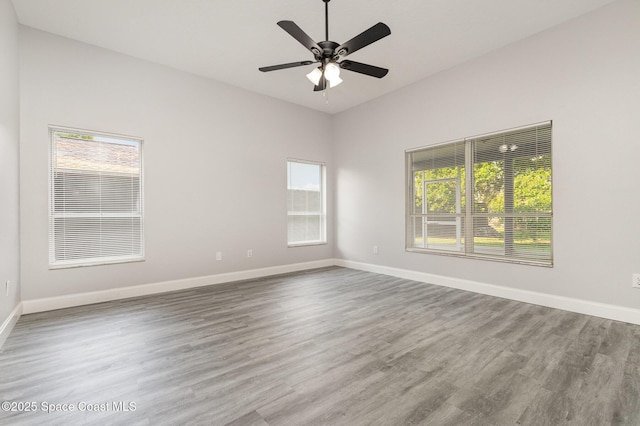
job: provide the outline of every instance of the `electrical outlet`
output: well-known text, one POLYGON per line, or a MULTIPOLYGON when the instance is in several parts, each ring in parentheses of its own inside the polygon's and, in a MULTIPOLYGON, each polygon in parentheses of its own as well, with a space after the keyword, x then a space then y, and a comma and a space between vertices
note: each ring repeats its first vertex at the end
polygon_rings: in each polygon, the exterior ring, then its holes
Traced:
POLYGON ((252 249, 248 249, 247 252, 247 258, 252 258, 253 254, 253 250, 252 249))
POLYGON ((377 245, 374 245, 373 248, 373 254, 377 255, 379 254, 379 250, 377 245))
POLYGON ((221 261, 222 259, 222 253, 223 252, 219 251, 217 252, 216 253, 216 261, 221 261))
POLYGON ((632 287, 636 288, 640 288, 640 273, 634 273, 632 276, 632 287))

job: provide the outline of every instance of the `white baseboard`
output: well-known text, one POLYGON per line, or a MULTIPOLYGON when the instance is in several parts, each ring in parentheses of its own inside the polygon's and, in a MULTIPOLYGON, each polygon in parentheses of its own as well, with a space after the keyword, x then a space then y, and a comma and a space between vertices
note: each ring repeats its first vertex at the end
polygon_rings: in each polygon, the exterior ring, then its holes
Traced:
POLYGON ((505 287, 496 285, 415 271, 351 261, 336 259, 334 265, 360 270, 382 274, 432 284, 454 288, 543 306, 630 323, 640 325, 640 310, 636 309, 555 295, 505 287))
POLYGON ((268 276, 332 266, 335 264, 334 259, 324 259, 326 260, 315 261, 255 269, 198 277, 147 284, 92 292, 82 293, 46 298, 27 300, 22 300, 22 313, 27 314, 71 307, 141 296, 199 287, 268 276))
POLYGON ((20 317, 23 310, 22 303, 18 303, 9 315, 4 321, 0 327, 0 348, 1 348, 15 325, 20 317))
MULTIPOLYGON (((479 282, 391 267, 339 259, 327 259, 323 260, 234 272, 120 288, 40 299, 24 300, 21 305, 21 314, 27 314, 128 298, 155 294, 223 283, 332 266, 338 266, 371 272, 488 295, 609 319, 640 325, 640 310, 630 308, 584 300, 512 288, 479 282)), ((9 331, 14 325, 8 326, 8 318, 0 331, 0 342, 6 327, 9 331)))

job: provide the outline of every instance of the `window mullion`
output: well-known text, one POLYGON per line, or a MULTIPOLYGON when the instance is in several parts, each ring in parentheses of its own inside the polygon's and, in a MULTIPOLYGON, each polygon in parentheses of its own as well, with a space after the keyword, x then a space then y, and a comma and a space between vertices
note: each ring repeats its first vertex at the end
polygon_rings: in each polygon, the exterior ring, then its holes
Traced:
POLYGON ((473 192, 474 184, 474 140, 466 140, 465 143, 465 197, 466 201, 465 206, 464 230, 465 240, 464 245, 465 253, 469 254, 474 253, 474 223, 473 219, 474 201, 474 196, 473 192))
POLYGON ((513 215, 514 211, 514 159, 509 153, 505 156, 504 163, 504 210, 505 214, 504 221, 504 244, 505 256, 510 257, 514 256, 514 219, 513 215))

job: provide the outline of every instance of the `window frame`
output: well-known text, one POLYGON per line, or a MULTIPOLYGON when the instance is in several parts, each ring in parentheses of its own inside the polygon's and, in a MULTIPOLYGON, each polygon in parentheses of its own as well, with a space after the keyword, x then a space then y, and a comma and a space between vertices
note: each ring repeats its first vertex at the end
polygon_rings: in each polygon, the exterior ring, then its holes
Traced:
POLYGON ((287 200, 287 247, 291 248, 296 247, 323 245, 327 245, 327 212, 326 169, 326 164, 323 162, 293 158, 287 158, 286 162, 287 200), (291 215, 291 211, 289 209, 289 175, 290 171, 289 167, 290 163, 294 163, 301 164, 318 166, 319 168, 320 201, 321 205, 318 214, 320 218, 320 238, 317 240, 291 241, 289 229, 289 219, 291 215))
POLYGON ((509 263, 548 267, 553 267, 554 262, 553 249, 553 159, 552 149, 553 145, 553 122, 550 120, 528 125, 464 138, 405 150, 405 177, 406 181, 405 196, 405 250, 409 252, 422 253, 502 262, 509 263), (457 144, 464 143, 464 161, 462 165, 464 169, 462 180, 465 186, 463 192, 465 199, 465 207, 455 214, 449 214, 449 216, 459 218, 468 223, 475 223, 478 219, 492 216, 533 217, 531 216, 549 218, 549 259, 542 260, 532 259, 515 256, 506 249, 502 255, 477 252, 474 248, 474 226, 465 226, 462 233, 465 241, 462 251, 455 251, 451 249, 440 249, 425 247, 415 247, 415 240, 413 219, 417 216, 427 217, 428 213, 417 215, 414 211, 415 205, 415 178, 412 159, 412 154, 439 148, 452 148, 457 144), (482 164, 474 159, 474 144, 480 140, 495 137, 511 135, 529 130, 549 127, 549 155, 551 206, 548 212, 524 213, 497 213, 475 212, 473 190, 475 179, 473 171, 476 164, 482 164))
MULTIPOLYGON (((55 125, 48 125, 49 138, 48 209, 48 228, 49 242, 48 265, 49 269, 61 269, 104 265, 137 262, 145 261, 144 192, 144 138, 134 136, 55 125), (56 245, 54 228, 56 219, 65 216, 55 211, 55 177, 56 167, 54 163, 56 158, 55 133, 68 133, 114 140, 118 141, 136 143, 138 148, 139 156, 139 172, 138 176, 139 194, 139 212, 124 217, 134 217, 139 218, 140 224, 140 238, 139 242, 140 250, 139 254, 96 257, 90 257, 62 260, 56 260, 56 245)), ((93 217, 99 217, 103 214, 102 209, 100 212, 84 214, 72 213, 69 217, 93 217)), ((117 217, 122 217, 121 213, 117 217)))

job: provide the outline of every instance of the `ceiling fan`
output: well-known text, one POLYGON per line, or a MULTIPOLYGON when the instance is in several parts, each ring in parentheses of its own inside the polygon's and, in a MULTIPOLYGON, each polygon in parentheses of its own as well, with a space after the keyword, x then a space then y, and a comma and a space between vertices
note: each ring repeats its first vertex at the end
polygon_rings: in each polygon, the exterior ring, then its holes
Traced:
POLYGON ((258 68, 263 72, 267 72, 319 63, 321 65, 306 75, 314 84, 314 91, 323 91, 328 87, 334 87, 342 82, 339 75, 341 69, 379 78, 383 77, 388 73, 388 69, 353 61, 341 59, 391 34, 388 26, 380 22, 343 44, 339 44, 329 40, 328 29, 328 4, 330 0, 322 0, 325 4, 325 41, 316 42, 312 39, 297 25, 292 21, 285 20, 277 22, 279 26, 292 36, 313 54, 314 60, 301 61, 258 68))

